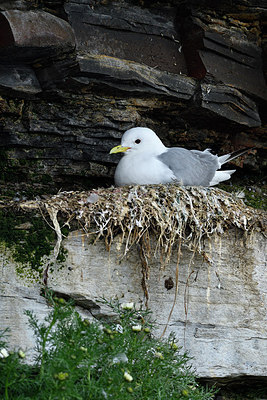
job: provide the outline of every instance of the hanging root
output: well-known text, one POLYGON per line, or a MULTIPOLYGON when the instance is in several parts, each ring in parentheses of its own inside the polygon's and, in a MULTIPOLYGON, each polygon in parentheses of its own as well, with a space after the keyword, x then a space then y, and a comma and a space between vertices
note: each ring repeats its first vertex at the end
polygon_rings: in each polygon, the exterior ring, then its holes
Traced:
POLYGON ((46 208, 48 212, 54 227, 54 229, 57 235, 57 240, 56 244, 54 248, 54 259, 56 260, 58 256, 60 249, 60 248, 62 241, 62 235, 59 223, 57 219, 57 215, 59 210, 52 207, 50 207, 47 205, 46 204, 46 208))
POLYGON ((150 269, 148 260, 150 257, 150 240, 148 232, 146 232, 146 233, 142 238, 140 246, 140 257, 141 261, 142 279, 142 287, 144 292, 145 298, 145 303, 146 307, 148 307, 149 293, 148 288, 147 281, 149 278, 150 269))
MULTIPOLYGON (((59 210, 49 206, 45 204, 46 209, 48 213, 53 224, 53 228, 56 232, 57 238, 56 244, 54 248, 54 262, 56 262, 60 249, 60 248, 62 241, 62 235, 59 223, 57 219, 57 215, 59 210)), ((47 286, 49 274, 49 269, 50 263, 48 263, 47 266, 44 271, 43 276, 43 281, 45 286, 47 286)))

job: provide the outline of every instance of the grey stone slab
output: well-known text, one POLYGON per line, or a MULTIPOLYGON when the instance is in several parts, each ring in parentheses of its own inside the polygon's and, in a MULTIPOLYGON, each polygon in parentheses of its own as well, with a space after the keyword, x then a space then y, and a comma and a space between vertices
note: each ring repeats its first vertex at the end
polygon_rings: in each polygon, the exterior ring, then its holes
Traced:
MULTIPOLYGON (((255 232, 246 237, 240 231, 233 229, 221 236, 214 236, 205 240, 205 250, 213 263, 208 263, 198 254, 192 262, 192 253, 185 248, 182 249, 182 256, 179 267, 178 293, 175 305, 166 330, 166 335, 174 331, 180 345, 193 357, 192 363, 200 377, 211 378, 234 377, 246 375, 257 377, 267 377, 266 354, 267 328, 266 311, 267 303, 266 240, 261 233, 255 232)), ((98 318, 108 317, 107 310, 96 308, 96 302, 100 297, 111 298, 118 297, 122 302, 131 301, 144 305, 145 299, 141 283, 142 279, 140 258, 134 247, 126 258, 121 258, 119 236, 114 243, 110 252, 106 252, 104 243, 91 244, 81 231, 72 233, 64 242, 64 246, 68 251, 66 266, 49 273, 49 286, 65 296, 77 299, 84 315, 90 315, 90 310, 98 318)), ((23 310, 28 309, 34 310, 41 318, 48 312, 44 299, 40 297, 38 285, 21 280, 16 274, 14 264, 8 260, 8 255, 2 249, 1 258, 1 311, 3 327, 12 327, 11 344, 19 347, 31 349, 33 345, 33 337, 27 326, 23 310)), ((147 284, 149 298, 148 304, 158 325, 157 334, 161 335, 166 325, 174 299, 175 286, 167 291, 165 281, 171 277, 175 284, 177 263, 175 250, 171 261, 163 270, 158 257, 149 259, 150 274, 147 284)))

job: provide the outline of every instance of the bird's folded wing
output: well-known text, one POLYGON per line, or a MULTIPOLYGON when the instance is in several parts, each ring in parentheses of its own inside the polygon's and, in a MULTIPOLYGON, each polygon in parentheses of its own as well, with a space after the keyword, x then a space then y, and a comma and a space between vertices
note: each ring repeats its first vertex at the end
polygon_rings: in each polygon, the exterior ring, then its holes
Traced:
POLYGON ((219 166, 218 161, 218 157, 213 155, 208 151, 201 152, 196 150, 187 150, 183 148, 176 147, 167 149, 167 151, 158 156, 161 162, 168 166, 173 172, 176 177, 177 181, 184 185, 194 186, 195 185, 209 186, 215 174, 215 172, 219 166))

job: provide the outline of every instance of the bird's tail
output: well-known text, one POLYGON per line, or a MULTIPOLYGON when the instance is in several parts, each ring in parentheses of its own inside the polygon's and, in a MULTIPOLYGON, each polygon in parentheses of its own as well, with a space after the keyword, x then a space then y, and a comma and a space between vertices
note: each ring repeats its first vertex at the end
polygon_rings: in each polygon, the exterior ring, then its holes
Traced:
MULTIPOLYGON (((254 147, 250 147, 252 148, 243 149, 218 157, 219 166, 219 170, 220 169, 222 165, 228 162, 245 154, 254 149, 256 148, 254 147)), ((210 186, 216 185, 221 182, 230 179, 231 175, 236 171, 234 170, 227 170, 225 171, 216 171, 215 174, 210 183, 210 186)))
POLYGON ((251 147, 251 148, 244 149, 235 151, 231 153, 224 155, 218 157, 218 162, 219 160, 220 167, 224 164, 233 160, 234 159, 239 157, 245 154, 254 149, 255 149, 255 147, 251 147))
POLYGON ((211 182, 210 182, 209 186, 213 186, 219 184, 219 183, 224 181, 230 179, 231 175, 237 170, 228 170, 224 171, 216 171, 214 177, 213 177, 211 182))

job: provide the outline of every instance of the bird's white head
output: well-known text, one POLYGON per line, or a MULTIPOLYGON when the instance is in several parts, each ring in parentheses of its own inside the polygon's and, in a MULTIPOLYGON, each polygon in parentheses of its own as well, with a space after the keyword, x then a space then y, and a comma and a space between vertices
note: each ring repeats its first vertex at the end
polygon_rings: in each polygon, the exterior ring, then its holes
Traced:
POLYGON ((128 154, 134 154, 143 152, 147 154, 156 154, 154 155, 160 154, 166 150, 166 148, 154 131, 148 128, 142 127, 135 127, 137 128, 132 128, 126 131, 123 135, 121 141, 121 145, 113 148, 110 152, 110 154, 114 153, 123 152, 127 155, 128 154))

